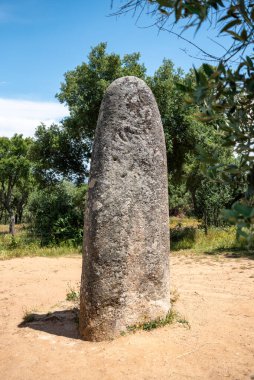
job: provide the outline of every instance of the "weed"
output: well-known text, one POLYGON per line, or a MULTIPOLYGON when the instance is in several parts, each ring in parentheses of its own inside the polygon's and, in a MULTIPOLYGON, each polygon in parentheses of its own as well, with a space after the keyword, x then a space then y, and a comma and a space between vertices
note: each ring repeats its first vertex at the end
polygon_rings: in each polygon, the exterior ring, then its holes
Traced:
POLYGON ((79 295, 75 290, 71 289, 66 295, 66 300, 69 301, 77 301, 79 299, 79 295))
POLYGON ((79 291, 75 290, 75 288, 74 288, 69 284, 68 283, 68 288, 66 296, 66 300, 72 302, 78 302, 80 297, 80 295, 79 291))
POLYGON ((23 317, 23 323, 30 323, 34 321, 35 321, 36 314, 35 314, 33 310, 33 312, 26 310, 23 317))
POLYGON ((9 245, 10 249, 14 249, 18 247, 18 243, 14 236, 12 234, 11 239, 11 241, 9 245))
POLYGON ((179 314, 178 313, 177 322, 177 323, 182 324, 187 328, 189 329, 191 328, 190 324, 187 319, 179 314))
MULTIPOLYGON (((135 332, 139 330, 149 331, 154 329, 156 328, 163 327, 167 325, 170 325, 174 323, 180 323, 187 327, 188 328, 190 328, 190 325, 188 321, 172 308, 168 313, 165 318, 159 318, 154 320, 136 324, 131 326, 127 326, 127 332, 135 332)), ((120 334, 122 335, 127 334, 124 332, 120 334)))

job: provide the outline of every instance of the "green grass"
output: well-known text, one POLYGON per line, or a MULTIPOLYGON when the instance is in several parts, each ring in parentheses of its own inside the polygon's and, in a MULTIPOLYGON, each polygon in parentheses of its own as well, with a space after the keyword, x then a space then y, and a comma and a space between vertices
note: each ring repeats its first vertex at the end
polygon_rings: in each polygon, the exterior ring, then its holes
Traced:
POLYGON ((68 287, 66 295, 66 300, 72 302, 76 303, 79 302, 80 296, 79 290, 78 289, 80 288, 80 284, 77 284, 77 289, 76 289, 72 286, 69 284, 68 283, 68 287))
POLYGON ((192 234, 187 230, 185 234, 183 229, 182 237, 181 235, 176 241, 171 241, 171 247, 172 251, 177 251, 186 249, 191 250, 197 253, 216 250, 231 249, 240 248, 239 244, 236 240, 236 232, 235 227, 217 228, 211 227, 213 228, 208 229, 208 233, 206 236, 204 230, 200 229, 192 229, 192 234))
POLYGON ((197 254, 212 253, 217 253, 225 251, 246 251, 246 249, 241 241, 236 241, 236 230, 235 226, 217 227, 212 227, 208 228, 208 233, 206 236, 204 229, 201 228, 201 223, 194 219, 181 218, 173 217, 170 221, 171 232, 170 230, 171 238, 171 251, 176 252, 197 254))
MULTIPOLYGON (((137 331, 141 330, 146 331, 150 331, 157 328, 163 327, 167 325, 170 325, 174 323, 179 323, 190 329, 190 325, 186 318, 182 316, 176 311, 172 308, 171 309, 168 313, 165 318, 159 318, 154 320, 136 324, 131 326, 127 326, 127 333, 130 332, 134 333, 137 331)), ((124 331, 121 335, 125 335, 124 331)))
POLYGON ((24 225, 17 225, 15 237, 12 237, 8 232, 8 226, 0 225, 0 260, 4 260, 13 258, 24 257, 28 256, 29 257, 39 256, 46 257, 54 257, 74 255, 81 255, 81 247, 77 248, 72 247, 63 245, 59 246, 52 246, 42 247, 39 240, 33 237, 29 237, 27 230, 24 225))
POLYGON ((198 228, 200 225, 201 227, 201 221, 197 220, 199 219, 188 217, 170 217, 170 228, 174 228, 178 226, 185 227, 191 227, 198 228))

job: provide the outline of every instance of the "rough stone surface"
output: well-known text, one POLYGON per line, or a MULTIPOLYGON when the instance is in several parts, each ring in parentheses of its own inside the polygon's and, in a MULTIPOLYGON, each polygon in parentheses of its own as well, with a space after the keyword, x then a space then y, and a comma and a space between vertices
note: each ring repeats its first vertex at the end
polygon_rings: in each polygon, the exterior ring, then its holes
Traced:
POLYGON ((96 341, 111 339, 117 336, 129 326, 166 316, 170 308, 169 285, 169 234, 166 154, 163 130, 160 116, 155 99, 151 91, 143 81, 135 77, 124 77, 114 81, 107 90, 101 105, 96 131, 91 166, 85 223, 84 253, 81 284, 80 333, 85 339, 96 341))

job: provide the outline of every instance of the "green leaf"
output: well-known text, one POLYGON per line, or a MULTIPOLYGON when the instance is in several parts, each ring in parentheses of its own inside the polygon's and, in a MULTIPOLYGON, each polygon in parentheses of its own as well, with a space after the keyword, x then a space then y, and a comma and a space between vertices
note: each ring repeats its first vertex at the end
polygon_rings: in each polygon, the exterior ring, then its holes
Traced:
POLYGON ((238 235, 246 239, 248 238, 249 234, 241 228, 239 228, 238 233, 238 235))
POLYGON ((177 84, 176 82, 176 87, 180 90, 184 92, 187 92, 189 90, 187 86, 183 84, 178 82, 177 84))
POLYGON ((164 0, 157 0, 160 6, 167 7, 169 7, 173 4, 169 4, 172 3, 172 1, 164 0))
POLYGON ((245 28, 244 28, 241 33, 241 37, 242 41, 246 41, 248 37, 248 34, 245 28))
POLYGON ((243 22, 242 21, 238 19, 236 20, 231 21, 224 26, 220 31, 220 33, 222 33, 226 31, 227 31, 233 27, 237 25, 239 25, 243 22))
POLYGON ((250 15, 250 17, 252 20, 253 22, 254 20, 254 7, 252 7, 250 15))
POLYGON ((253 60, 254 59, 252 59, 248 56, 246 56, 246 60, 247 64, 250 68, 253 68, 254 67, 253 60))
POLYGON ((237 40, 242 41, 242 39, 240 35, 232 31, 228 31, 226 32, 233 36, 233 39, 237 40))
POLYGON ((254 91, 254 78, 252 78, 247 81, 246 82, 246 87, 249 92, 253 93, 254 91))
POLYGON ((206 63, 201 66, 203 67, 205 74, 206 72, 207 76, 211 77, 214 73, 214 70, 212 66, 208 64, 207 65, 206 63))
POLYGON ((233 206, 233 210, 235 210, 238 214, 242 215, 247 218, 249 218, 252 212, 252 207, 249 206, 241 203, 235 203, 233 206))

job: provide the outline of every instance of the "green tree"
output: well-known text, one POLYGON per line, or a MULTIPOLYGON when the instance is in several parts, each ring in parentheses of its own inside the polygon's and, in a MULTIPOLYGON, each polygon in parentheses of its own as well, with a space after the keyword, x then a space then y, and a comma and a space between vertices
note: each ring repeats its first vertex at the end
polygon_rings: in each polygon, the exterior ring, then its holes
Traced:
POLYGON ((175 69, 172 61, 164 59, 162 64, 152 77, 147 78, 147 81, 155 96, 161 115, 165 136, 167 152, 168 170, 172 180, 175 182, 180 181, 183 174, 183 167, 190 152, 195 152, 196 147, 196 143, 199 138, 203 124, 196 121, 193 116, 195 110, 192 106, 186 107, 184 102, 181 90, 177 87, 176 83, 185 83, 188 78, 181 69, 175 69))
POLYGON ((93 138, 95 128, 97 121, 100 105, 105 91, 111 82, 120 77, 128 75, 133 75, 144 79, 146 70, 144 65, 139 63, 140 53, 127 54, 122 58, 116 53, 106 54, 107 43, 101 43, 93 48, 88 56, 88 63, 83 63, 65 74, 65 82, 61 84, 60 92, 56 95, 60 102, 66 104, 69 109, 76 133, 78 128, 79 134, 84 133, 87 138, 93 138))
MULTIPOLYGON (((188 41, 191 45, 196 47, 202 54, 204 61, 212 61, 213 65, 206 63, 202 65, 203 70, 195 70, 196 81, 195 86, 191 80, 189 84, 181 84, 182 90, 187 94, 186 99, 189 103, 199 104, 200 110, 199 118, 203 121, 218 122, 218 126, 224 133, 224 143, 233 147, 239 159, 237 165, 224 165, 223 171, 227 171, 227 178, 237 180, 244 175, 247 189, 244 197, 249 206, 253 204, 254 191, 253 136, 254 121, 253 116, 254 82, 254 57, 253 53, 254 37, 254 1, 232 0, 228 1, 220 0, 210 0, 206 1, 188 0, 183 1, 173 0, 125 0, 121 5, 118 14, 134 11, 146 11, 155 17, 157 26, 161 29, 177 35, 186 41, 181 32, 194 27, 195 32, 203 28, 206 34, 209 27, 217 29, 219 38, 226 35, 228 39, 228 46, 224 46, 224 53, 219 57, 195 45, 193 41, 188 41), (172 23, 182 27, 181 31, 172 29, 172 23), (171 28, 167 29, 166 24, 171 22, 171 28)), ((240 220, 241 228, 249 228, 254 212, 254 208, 245 208, 245 215, 241 212, 238 219, 237 210, 243 209, 239 206, 234 208, 234 219, 236 223, 240 220)), ((220 171, 223 163, 217 162, 217 167, 220 171)))
POLYGON ((73 70, 69 71, 65 74, 65 80, 61 86, 60 91, 57 95, 58 100, 68 106, 70 113, 70 117, 65 118, 60 125, 53 125, 48 128, 42 125, 36 131, 34 144, 31 149, 31 158, 35 165, 35 173, 36 177, 42 184, 54 182, 63 178, 73 180, 78 183, 82 183, 88 174, 88 169, 87 165, 91 154, 92 144, 101 102, 105 91, 111 82, 120 77, 127 75, 134 75, 141 78, 145 78, 146 67, 139 62, 140 57, 140 53, 127 54, 122 58, 117 54, 106 52, 107 43, 101 43, 92 49, 88 57, 88 62, 84 62, 73 70))
POLYGON ((81 244, 83 232, 83 218, 84 202, 86 190, 86 185, 76 186, 72 182, 63 181, 56 184, 52 187, 48 187, 44 189, 36 189, 30 196, 28 207, 28 211, 30 222, 30 227, 33 232, 40 240, 42 245, 54 244, 58 245, 61 243, 67 244, 75 246, 81 244))
POLYGON ((186 75, 179 69, 175 69, 173 63, 168 60, 164 60, 163 63, 155 73, 153 77, 148 78, 147 80, 156 98, 162 118, 166 142, 169 177, 169 187, 170 209, 171 216, 180 213, 193 212, 195 216, 203 219, 205 226, 212 225, 218 225, 220 221, 219 211, 229 203, 233 196, 234 192, 232 184, 228 185, 223 184, 220 173, 213 173, 213 179, 209 178, 204 172, 203 156, 206 155, 210 159, 215 156, 216 160, 220 159, 223 164, 233 164, 235 161, 231 147, 223 147, 223 136, 222 132, 216 129, 216 125, 208 124, 196 120, 195 115, 197 108, 194 104, 186 106, 179 84, 184 85, 195 78, 192 71, 186 75), (206 187, 216 192, 216 194, 221 194, 216 205, 216 196, 206 191, 206 187))
POLYGON ((33 169, 33 174, 38 183, 43 187, 50 185, 63 180, 63 178, 79 183, 83 182, 88 173, 87 164, 90 156, 91 142, 85 135, 78 137, 79 130, 78 126, 75 134, 74 131, 70 131, 67 126, 72 119, 69 119, 58 125, 52 124, 49 128, 42 124, 36 128, 34 141, 30 148, 29 155, 30 159, 34 162, 33 169))
POLYGON ((170 212, 174 214, 190 211, 193 207, 190 201, 189 190, 186 186, 187 171, 185 167, 191 156, 194 161, 198 153, 196 149, 197 144, 203 146, 205 138, 205 131, 204 124, 193 118, 197 107, 190 105, 186 108, 181 89, 175 84, 179 83, 184 84, 189 83, 190 78, 194 81, 194 73, 185 75, 181 69, 176 69, 171 61, 165 59, 153 76, 146 77, 144 66, 139 64, 139 54, 126 55, 122 60, 117 54, 106 54, 106 44, 100 44, 89 53, 88 63, 83 63, 74 70, 67 72, 58 97, 61 101, 66 103, 70 110, 70 116, 63 121, 61 125, 53 125, 48 128, 42 125, 37 129, 35 141, 30 150, 32 159, 36 162, 34 173, 41 185, 52 184, 65 178, 78 183, 82 183, 88 174, 88 166, 100 104, 105 90, 110 83, 119 76, 132 74, 143 78, 151 88, 156 98, 162 118, 166 141, 169 178, 170 212))
POLYGON ((22 137, 22 135, 15 134, 12 138, 2 137, 0 139, 0 200, 1 208, 7 212, 10 222, 10 233, 14 234, 15 218, 16 213, 18 213, 20 218, 22 217, 23 208, 27 201, 30 187, 30 174, 31 164, 28 158, 28 151, 31 144, 31 139, 22 137))

